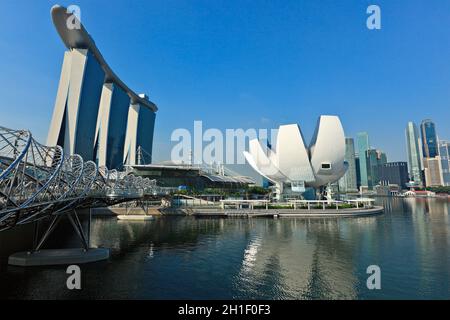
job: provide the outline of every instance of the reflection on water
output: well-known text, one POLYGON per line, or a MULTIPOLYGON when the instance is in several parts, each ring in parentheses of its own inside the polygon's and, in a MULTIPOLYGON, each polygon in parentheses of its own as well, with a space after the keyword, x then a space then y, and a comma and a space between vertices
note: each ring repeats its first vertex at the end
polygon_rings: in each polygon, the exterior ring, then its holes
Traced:
POLYGON ((19 298, 53 298, 64 299, 83 298, 206 299, 378 299, 383 298, 450 299, 450 244, 449 205, 446 199, 386 199, 376 200, 386 206, 386 214, 374 217, 330 219, 315 218, 311 219, 290 218, 270 219, 198 219, 190 217, 166 217, 147 222, 119 222, 114 219, 94 219, 92 227, 92 244, 111 248, 113 256, 109 261, 82 266, 82 291, 75 292, 65 289, 66 273, 63 267, 25 269, 9 267, 0 276, 0 297, 19 298), (381 267, 382 290, 368 290, 366 286, 366 268, 373 263, 381 267))

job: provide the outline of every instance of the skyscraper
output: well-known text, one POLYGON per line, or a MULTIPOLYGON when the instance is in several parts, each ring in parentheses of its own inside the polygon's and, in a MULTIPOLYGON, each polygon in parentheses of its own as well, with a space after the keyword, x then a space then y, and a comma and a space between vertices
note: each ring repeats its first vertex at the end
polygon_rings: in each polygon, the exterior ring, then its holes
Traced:
POLYGON ((434 122, 430 119, 426 119, 422 121, 421 126, 422 143, 423 149, 423 154, 424 158, 433 158, 438 156, 438 143, 436 131, 434 122))
POLYGON ((381 166, 387 163, 387 158, 386 154, 379 150, 371 149, 369 149, 366 153, 367 169, 368 167, 367 173, 368 171, 368 183, 369 189, 372 189, 372 187, 380 183, 380 167, 381 166))
POLYGON ((446 186, 450 186, 450 141, 439 141, 439 151, 441 162, 442 176, 443 180, 443 184, 446 186))
POLYGON ((357 184, 358 190, 361 185, 360 169, 360 165, 359 156, 357 153, 355 156, 355 162, 356 174, 357 184))
POLYGON ((378 156, 379 165, 386 164, 387 162, 387 157, 386 153, 379 150, 377 150, 378 156))
POLYGON ((443 176, 443 169, 441 159, 439 155, 438 140, 436 132, 435 125, 430 119, 426 119, 422 121, 421 126, 422 143, 423 151, 423 165, 425 177, 425 183, 427 187, 438 186, 444 185, 443 176))
POLYGON ((369 149, 369 140, 368 133, 366 132, 361 132, 357 134, 357 140, 359 159, 360 176, 361 182, 361 187, 366 187, 367 188, 369 187, 368 172, 366 153, 369 149))
POLYGON ((339 181, 339 187, 341 191, 345 192, 352 191, 358 191, 357 183, 357 179, 356 164, 355 155, 354 138, 346 138, 345 141, 346 148, 345 153, 345 160, 348 164, 348 168, 345 174, 339 181))
POLYGON ((426 186, 429 187, 443 186, 444 184, 442 172, 442 166, 441 160, 439 156, 432 158, 424 158, 424 168, 425 174, 426 186))
POLYGON ((405 133, 406 133, 406 140, 408 160, 409 177, 419 186, 423 185, 422 176, 422 168, 419 145, 419 135, 417 127, 414 123, 410 121, 407 125, 405 133))

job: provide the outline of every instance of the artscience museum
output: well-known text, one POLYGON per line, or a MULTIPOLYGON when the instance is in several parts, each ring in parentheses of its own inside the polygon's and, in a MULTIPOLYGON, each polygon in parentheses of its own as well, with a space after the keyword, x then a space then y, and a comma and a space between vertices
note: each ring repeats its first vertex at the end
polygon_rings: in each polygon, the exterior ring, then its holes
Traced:
POLYGON ((246 159, 254 170, 274 184, 277 190, 277 195, 280 199, 285 196, 305 193, 307 187, 319 189, 337 181, 345 174, 348 166, 344 159, 345 155, 345 134, 340 119, 336 116, 330 116, 326 115, 319 118, 313 137, 307 148, 301 129, 297 124, 282 125, 279 129, 275 148, 268 147, 256 139, 250 140, 248 152, 244 152, 246 159))

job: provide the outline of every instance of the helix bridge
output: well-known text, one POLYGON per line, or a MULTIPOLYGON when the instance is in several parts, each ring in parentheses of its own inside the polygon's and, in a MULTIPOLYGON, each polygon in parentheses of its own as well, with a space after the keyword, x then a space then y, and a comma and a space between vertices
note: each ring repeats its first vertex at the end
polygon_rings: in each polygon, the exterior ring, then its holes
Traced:
POLYGON ((67 217, 87 250, 89 245, 76 210, 97 207, 103 207, 144 198, 150 195, 154 195, 157 189, 156 181, 109 169, 103 166, 98 167, 93 161, 84 161, 80 155, 66 155, 60 146, 45 146, 36 141, 28 130, 16 130, 0 127, 0 231, 11 229, 17 226, 35 222, 45 219, 50 220, 48 228, 41 239, 36 243, 35 250, 39 250, 49 235, 63 216, 67 217))

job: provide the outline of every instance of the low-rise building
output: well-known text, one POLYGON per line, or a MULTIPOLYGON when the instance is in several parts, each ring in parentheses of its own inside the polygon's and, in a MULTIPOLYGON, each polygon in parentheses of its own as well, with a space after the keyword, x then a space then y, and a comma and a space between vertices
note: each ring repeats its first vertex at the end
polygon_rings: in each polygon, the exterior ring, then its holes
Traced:
POLYGON ((401 189, 407 189, 407 185, 409 181, 408 167, 406 162, 389 162, 382 165, 378 166, 378 170, 379 182, 382 185, 397 185, 401 189))

